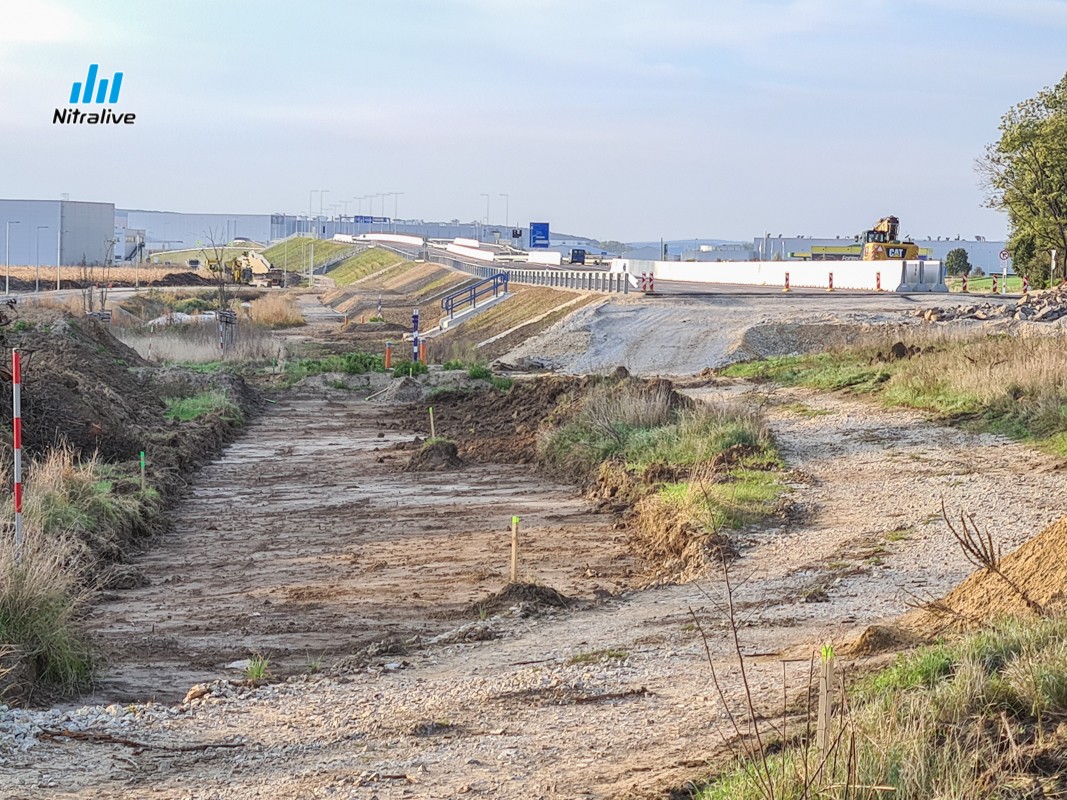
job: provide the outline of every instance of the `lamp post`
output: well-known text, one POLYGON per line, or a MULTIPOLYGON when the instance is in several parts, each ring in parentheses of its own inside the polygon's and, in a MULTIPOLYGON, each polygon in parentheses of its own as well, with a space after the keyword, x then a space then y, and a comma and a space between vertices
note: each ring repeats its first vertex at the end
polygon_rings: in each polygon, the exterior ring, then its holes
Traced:
POLYGON ((48 229, 50 226, 45 226, 37 225, 36 252, 35 285, 35 292, 40 292, 40 231, 48 229))
POLYGON ((313 206, 313 195, 320 190, 309 190, 309 203, 308 226, 308 230, 309 236, 313 234, 312 222, 313 206))
POLYGON ((20 221, 9 221, 6 222, 5 231, 5 295, 10 295, 10 226, 13 224, 20 224, 20 221))
POLYGON ((509 227, 509 194, 505 193, 501 193, 500 196, 505 198, 505 227, 509 227))
POLYGON ((396 233, 398 198, 399 196, 405 194, 402 192, 393 192, 394 200, 393 228, 393 233, 396 233))
MULTIPOLYGON (((324 195, 330 191, 326 189, 319 190, 320 196, 320 217, 322 216, 324 195)), ((318 231, 316 230, 316 238, 318 238, 318 231)))
POLYGON ((481 193, 481 196, 485 197, 487 205, 486 221, 485 223, 487 227, 490 223, 490 193, 481 193))

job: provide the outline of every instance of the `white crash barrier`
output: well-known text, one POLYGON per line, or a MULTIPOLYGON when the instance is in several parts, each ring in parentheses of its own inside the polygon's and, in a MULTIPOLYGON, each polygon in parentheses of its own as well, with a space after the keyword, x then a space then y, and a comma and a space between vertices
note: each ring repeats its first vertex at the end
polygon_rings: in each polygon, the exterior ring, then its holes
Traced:
POLYGON ((494 253, 462 245, 455 243, 461 240, 456 240, 445 248, 449 252, 482 261, 494 261, 494 253))
POLYGON ((882 261, 874 262, 852 261, 825 261, 679 262, 624 259, 612 259, 610 271, 630 274, 632 280, 640 280, 641 273, 654 276, 654 280, 734 285, 776 286, 785 288, 787 272, 789 287, 824 288, 845 289, 878 290, 908 292, 925 291, 946 292, 943 263, 934 261, 882 261))
POLYGON ((426 241, 422 237, 403 234, 377 233, 367 233, 359 235, 358 240, 363 241, 392 243, 416 246, 422 247, 426 241))
POLYGON ((548 251, 530 251, 528 254, 528 263, 560 266, 562 262, 562 255, 560 252, 548 251))
POLYGON ((477 240, 466 238, 458 237, 453 239, 453 243, 460 246, 475 248, 479 248, 481 243, 477 240))

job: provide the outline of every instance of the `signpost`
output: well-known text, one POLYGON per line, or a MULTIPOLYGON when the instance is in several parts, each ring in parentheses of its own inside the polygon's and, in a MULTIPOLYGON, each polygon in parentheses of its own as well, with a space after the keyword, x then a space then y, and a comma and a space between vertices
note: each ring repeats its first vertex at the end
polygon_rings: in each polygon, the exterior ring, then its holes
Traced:
POLYGON ((419 362, 419 312, 418 308, 414 308, 412 317, 413 331, 413 351, 412 362, 419 362))
POLYGON ((1000 251, 999 257, 1003 264, 1002 271, 1002 277, 1001 294, 1006 294, 1007 286, 1008 266, 1008 262, 1010 258, 1010 251, 1005 248, 1000 251))
POLYGON ((531 249, 538 248, 549 248, 550 238, 549 222, 537 223, 531 222, 529 228, 529 245, 531 249))

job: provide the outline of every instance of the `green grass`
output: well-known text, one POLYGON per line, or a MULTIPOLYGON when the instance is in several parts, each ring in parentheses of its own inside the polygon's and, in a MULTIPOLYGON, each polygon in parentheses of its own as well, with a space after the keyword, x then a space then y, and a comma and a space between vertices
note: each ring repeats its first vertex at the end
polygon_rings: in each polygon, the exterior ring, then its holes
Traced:
POLYGON ((427 365, 417 361, 412 361, 402 361, 393 366, 393 377, 412 376, 425 374, 429 371, 427 365))
POLYGON ((316 375, 326 373, 340 373, 352 375, 385 371, 383 355, 355 351, 346 353, 327 355, 317 358, 294 359, 287 364, 287 372, 290 378, 295 381, 311 375, 316 375))
POLYGON ((269 658, 256 654, 250 657, 249 662, 245 670, 245 679, 251 683, 257 683, 268 680, 271 676, 269 669, 269 658))
POLYGON ((608 648, 600 650, 577 654, 568 659, 567 665, 591 665, 625 661, 628 657, 627 651, 619 648, 608 648))
POLYGON ((308 260, 313 254, 315 267, 319 266, 346 252, 351 251, 354 246, 348 243, 314 239, 309 237, 297 237, 274 245, 262 251, 262 255, 270 262, 273 268, 280 270, 286 269, 290 272, 307 272, 308 260))
POLYGON ((389 251, 377 247, 373 247, 340 263, 328 272, 328 276, 333 279, 338 287, 346 286, 369 275, 402 263, 404 259, 389 251))
POLYGON ((764 800, 769 777, 776 798, 834 798, 922 800, 929 798, 996 798, 1051 797, 1061 795, 1067 777, 1062 758, 1064 739, 1059 727, 1067 716, 1067 619, 1006 620, 982 632, 900 656, 895 664, 849 689, 849 707, 853 728, 843 727, 839 714, 835 726, 844 732, 840 744, 827 760, 825 774, 807 790, 802 786, 806 760, 809 776, 819 756, 802 743, 786 744, 783 751, 766 759, 736 765, 717 780, 696 793, 699 800, 764 800))
POLYGON ((913 357, 884 363, 875 358, 877 351, 872 346, 834 353, 780 357, 731 365, 720 371, 724 376, 776 381, 783 385, 871 394, 883 405, 919 409, 943 420, 959 422, 979 431, 997 433, 1032 444, 1055 455, 1067 456, 1067 353, 1055 337, 1016 338, 1005 335, 982 335, 964 339, 938 341, 913 357))
POLYGON ((224 392, 208 391, 184 398, 169 398, 166 402, 165 417, 180 421, 191 421, 210 415, 217 414, 223 419, 231 422, 240 423, 243 419, 243 414, 240 408, 228 398, 224 392))
MULTIPOLYGON (((968 293, 984 294, 992 292, 992 276, 980 278, 968 278, 968 293)), ((1007 277, 1007 294, 1017 294, 1022 292, 1022 280, 1021 276, 1012 275, 1007 277)), ((946 283, 950 292, 962 292, 962 280, 958 277, 948 277, 946 283)), ((998 293, 1000 293, 1000 288, 1005 282, 998 274, 998 293)))

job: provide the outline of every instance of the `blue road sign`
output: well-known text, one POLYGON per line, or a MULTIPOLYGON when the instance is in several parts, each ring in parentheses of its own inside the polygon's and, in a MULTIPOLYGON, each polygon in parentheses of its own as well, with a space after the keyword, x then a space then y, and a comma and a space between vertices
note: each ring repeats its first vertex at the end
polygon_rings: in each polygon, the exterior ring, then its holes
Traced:
POLYGON ((529 244, 530 248, 545 248, 549 247, 550 238, 549 223, 537 223, 531 222, 529 226, 529 244))

